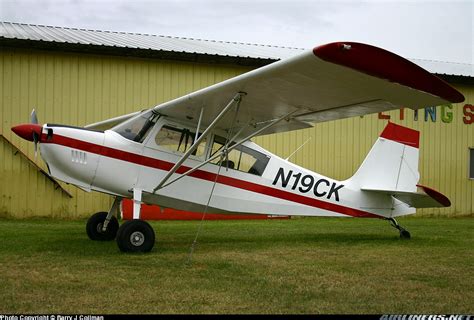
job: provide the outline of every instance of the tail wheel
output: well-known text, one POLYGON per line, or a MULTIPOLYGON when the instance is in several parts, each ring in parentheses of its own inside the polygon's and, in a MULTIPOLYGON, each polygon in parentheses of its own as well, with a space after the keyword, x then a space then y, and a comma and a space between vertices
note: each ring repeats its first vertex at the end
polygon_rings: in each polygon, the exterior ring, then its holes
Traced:
POLYGON ((88 220, 86 226, 86 231, 88 236, 91 240, 100 241, 110 241, 115 239, 117 232, 119 228, 119 224, 116 217, 112 217, 108 224, 105 233, 102 229, 107 216, 107 212, 98 212, 91 216, 88 220))
POLYGON ((404 230, 400 230, 400 238, 403 239, 410 239, 411 237, 410 233, 407 230, 403 229, 404 230))
POLYGON ((119 229, 117 235, 116 239, 119 249, 123 252, 149 252, 153 248, 155 241, 155 234, 153 228, 146 222, 142 220, 129 220, 122 224, 119 229))
POLYGON ((389 220, 391 225, 398 230, 399 230, 401 240, 402 239, 410 239, 411 237, 410 233, 407 230, 400 226, 400 225, 395 218, 387 218, 385 219, 389 220))

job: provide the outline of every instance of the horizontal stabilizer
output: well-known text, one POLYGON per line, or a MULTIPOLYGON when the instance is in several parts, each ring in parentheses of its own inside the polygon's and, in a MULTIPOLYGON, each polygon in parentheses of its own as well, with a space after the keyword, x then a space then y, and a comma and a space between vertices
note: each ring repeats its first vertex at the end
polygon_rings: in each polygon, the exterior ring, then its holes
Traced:
POLYGON ((417 192, 407 192, 391 190, 364 189, 360 190, 388 194, 412 207, 417 208, 446 207, 449 207, 451 204, 450 200, 445 196, 439 192, 430 188, 421 185, 417 185, 417 192))

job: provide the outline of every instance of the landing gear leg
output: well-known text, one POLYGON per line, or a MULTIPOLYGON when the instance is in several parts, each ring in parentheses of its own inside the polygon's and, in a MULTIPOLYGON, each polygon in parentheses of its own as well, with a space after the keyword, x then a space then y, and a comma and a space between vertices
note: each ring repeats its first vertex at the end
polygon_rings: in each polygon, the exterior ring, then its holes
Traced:
POLYGON ((387 220, 389 220, 392 226, 398 230, 399 230, 400 234, 400 238, 403 239, 410 239, 411 237, 410 233, 405 229, 399 225, 399 223, 395 220, 397 219, 391 218, 387 218, 387 220))
POLYGON ((91 240, 100 241, 109 241, 115 239, 119 225, 116 215, 121 198, 120 197, 116 197, 112 206, 108 213, 106 212, 98 212, 93 215, 88 219, 86 227, 86 231, 88 236, 91 240))
POLYGON ((118 214, 119 205, 122 199, 121 197, 116 197, 106 217, 102 227, 102 232, 106 232, 106 231, 111 220, 111 219, 115 217, 116 218, 118 214))
POLYGON ((142 190, 138 189, 133 189, 133 220, 129 220, 122 224, 118 230, 116 239, 119 249, 123 252, 148 252, 152 250, 155 242, 155 234, 153 229, 147 222, 140 220, 141 212, 141 202, 142 190))

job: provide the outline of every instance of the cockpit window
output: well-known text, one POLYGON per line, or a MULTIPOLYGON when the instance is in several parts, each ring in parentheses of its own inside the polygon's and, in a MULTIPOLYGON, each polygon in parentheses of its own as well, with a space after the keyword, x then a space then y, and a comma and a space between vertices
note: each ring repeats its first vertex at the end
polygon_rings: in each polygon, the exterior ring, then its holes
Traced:
MULTIPOLYGON (((221 165, 227 168, 245 172, 261 176, 263 173, 269 161, 269 157, 266 155, 243 145, 240 145, 229 152, 228 157, 220 162, 220 158, 215 159, 212 163, 221 165)), ((226 139, 215 135, 211 150, 210 158, 221 151, 224 147, 226 139)), ((233 146, 233 143, 229 144, 233 146)))
POLYGON ((124 137, 128 139, 139 143, 143 142, 147 135, 153 127, 160 116, 160 115, 153 110, 149 110, 118 125, 111 129, 124 137))

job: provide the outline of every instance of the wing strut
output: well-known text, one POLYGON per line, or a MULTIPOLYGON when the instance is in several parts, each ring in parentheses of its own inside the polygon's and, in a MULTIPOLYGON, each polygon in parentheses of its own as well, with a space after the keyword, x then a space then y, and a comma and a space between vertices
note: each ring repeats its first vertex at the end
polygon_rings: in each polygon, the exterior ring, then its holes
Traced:
POLYGON ((222 117, 224 117, 227 113, 235 104, 239 105, 241 101, 242 97, 245 93, 239 92, 233 97, 218 115, 213 121, 206 129, 198 138, 194 143, 182 156, 171 169, 155 188, 154 187, 153 194, 164 185, 168 180, 179 168, 197 148, 202 141, 214 128, 222 117))
POLYGON ((200 127, 201 123, 204 110, 204 107, 202 107, 200 112, 200 116, 199 117, 196 131, 194 140, 196 141, 198 139, 199 135, 200 127))
MULTIPOLYGON (((157 189, 163 188, 179 180, 184 177, 189 175, 203 166, 208 163, 222 156, 226 157, 226 154, 231 151, 245 142, 258 135, 267 129, 275 125, 281 121, 286 119, 294 113, 298 111, 298 108, 282 116, 281 117, 270 122, 266 125, 248 136, 242 139, 238 142, 216 154, 200 164, 189 170, 170 182, 166 184, 161 184, 154 189, 153 193, 155 193, 157 189)), ((242 131, 243 127, 231 140, 234 140, 242 131)))

